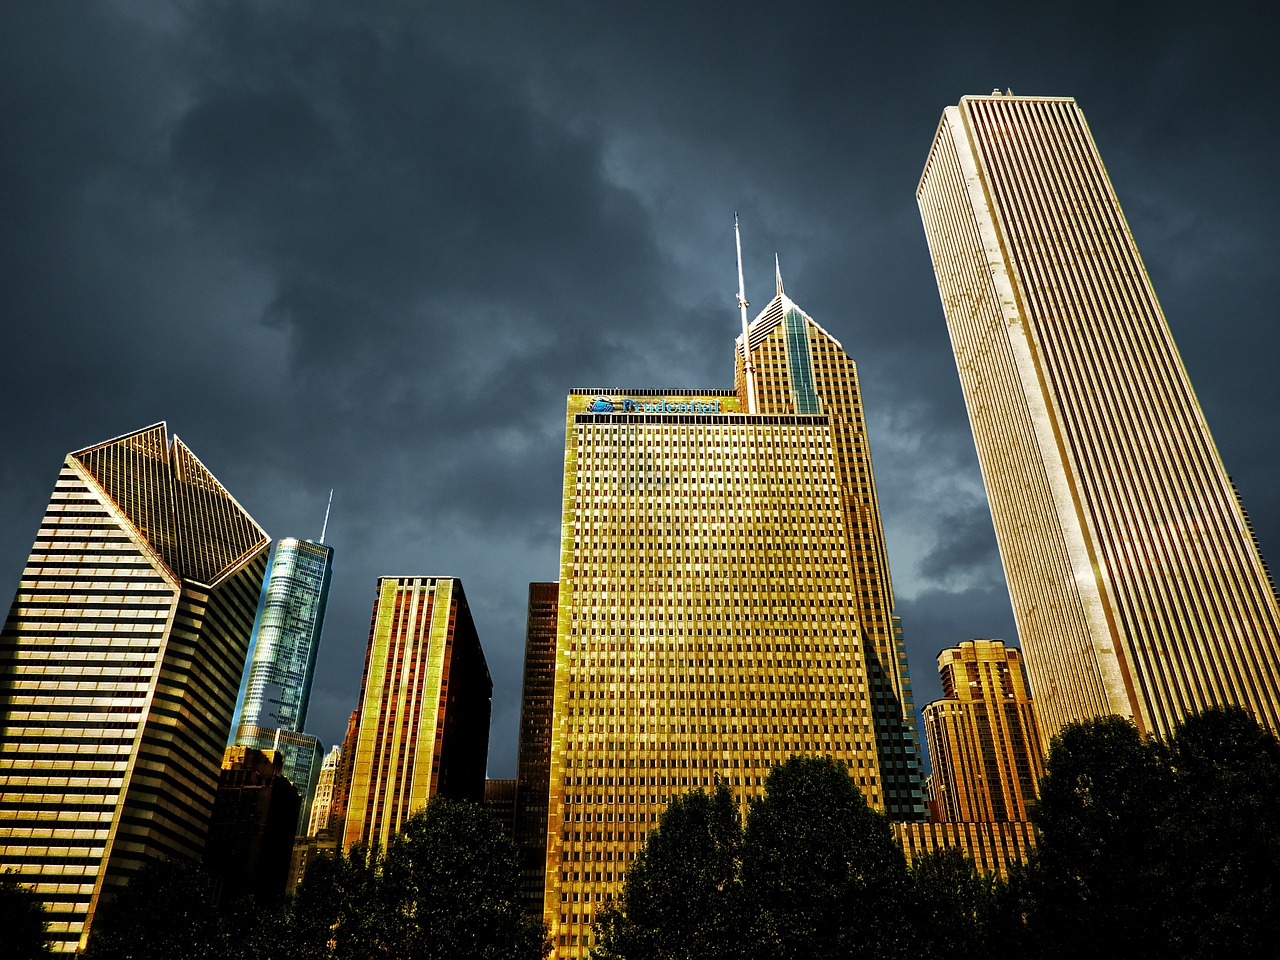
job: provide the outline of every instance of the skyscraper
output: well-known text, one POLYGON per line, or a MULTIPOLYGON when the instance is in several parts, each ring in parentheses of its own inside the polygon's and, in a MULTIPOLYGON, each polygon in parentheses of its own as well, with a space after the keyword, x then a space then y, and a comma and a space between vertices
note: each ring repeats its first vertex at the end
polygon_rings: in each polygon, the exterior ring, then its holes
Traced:
POLYGON ((297 789, 301 797, 299 833, 305 828, 321 763, 321 742, 302 731, 305 723, 331 579, 333 548, 321 542, 288 538, 279 541, 265 589, 235 742, 239 746, 281 751, 285 760, 283 774, 297 789))
POLYGON ((529 584, 518 751, 518 768, 515 825, 515 838, 519 852, 522 896, 534 912, 542 911, 545 878, 551 738, 553 713, 558 613, 558 583, 538 583, 529 584))
POLYGON ((51 913, 50 933, 57 951, 74 952, 86 933, 100 898, 119 889, 141 865, 156 856, 200 860, 266 565, 268 537, 185 445, 160 424, 67 455, 0 638, 0 868, 17 870, 20 882, 33 885, 51 913))
POLYGON ((460 580, 447 577, 381 577, 372 618, 345 814, 344 849, 359 843, 384 847, 408 817, 422 809, 433 795, 482 802, 484 797, 492 682, 460 580))
POLYGON ((874 807, 886 806, 861 626, 860 575, 850 558, 839 445, 831 417, 823 413, 742 414, 734 391, 578 390, 568 400, 544 909, 558 958, 587 956, 593 919, 621 887, 625 872, 671 797, 724 781, 742 798, 761 795, 769 767, 795 753, 841 757, 874 807))
MULTIPOLYGON (((849 558, 857 589, 855 593, 883 784, 885 812, 893 819, 916 819, 924 817, 920 748, 900 620, 895 616, 893 593, 856 365, 838 341, 786 296, 779 268, 776 273, 776 295, 748 327, 758 412, 762 414, 823 414, 829 419, 839 472, 840 499, 843 506, 849 558)), ((740 335, 736 342, 735 380, 740 401, 747 406, 746 371, 740 335)))
POLYGON ((1280 730, 1280 610, 1241 505, 1219 456, 1082 112, 1073 99, 1002 96, 966 97, 944 113, 917 194, 973 431, 1019 632, 1045 737, 1070 721, 1110 713, 1131 716, 1143 731, 1166 736, 1183 716, 1213 704, 1240 704, 1273 730, 1280 730))
POLYGON ((938 660, 944 698, 925 706, 923 713, 932 767, 933 801, 937 819, 952 821, 1026 821, 1043 771, 1041 740, 1019 651, 997 640, 975 639, 941 651, 938 660))

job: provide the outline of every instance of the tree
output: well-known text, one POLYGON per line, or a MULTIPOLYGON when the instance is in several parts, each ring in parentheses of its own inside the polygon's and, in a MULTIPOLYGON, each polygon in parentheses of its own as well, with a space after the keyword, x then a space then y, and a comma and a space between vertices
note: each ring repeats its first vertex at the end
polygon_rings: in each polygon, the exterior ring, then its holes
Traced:
POLYGON ((959 849, 949 848, 916 858, 909 867, 911 894, 910 926, 914 928, 917 954, 937 960, 975 960, 999 953, 996 930, 1000 884, 995 878, 978 872, 973 861, 959 849))
POLYGON ((30 887, 21 885, 12 871, 0 871, 0 960, 35 960, 50 955, 47 931, 47 915, 43 903, 30 887))
POLYGON ((311 960, 316 957, 331 960, 366 960, 394 955, 389 939, 392 924, 389 915, 391 909, 382 893, 380 880, 381 858, 378 850, 356 845, 351 851, 316 858, 309 865, 287 910, 286 931, 273 954, 283 960, 311 960))
POLYGON ((1184 721, 1167 744, 1142 739, 1132 723, 1114 716, 1067 726, 1052 745, 1034 814, 1040 843, 1016 883, 1026 951, 1052 959, 1105 948, 1108 953, 1138 958, 1274 957, 1274 930, 1280 918, 1280 893, 1274 880, 1280 870, 1280 816, 1275 808, 1280 789, 1280 744, 1240 709, 1212 709, 1184 721))
POLYGON ((123 890, 101 904, 96 912, 89 940, 83 955, 88 960, 171 960, 177 956, 187 960, 221 960, 229 955, 224 939, 220 916, 212 901, 209 878, 197 865, 177 860, 155 860, 141 867, 123 890))
POLYGON ((1272 957, 1276 955, 1275 932, 1280 923, 1280 885, 1276 880, 1280 864, 1280 743, 1239 708, 1212 709, 1187 719, 1175 732, 1168 755, 1177 788, 1166 804, 1162 830, 1171 861, 1167 865, 1164 922, 1170 956, 1202 958, 1219 957, 1272 957))
POLYGON ((712 794, 699 789, 674 799, 663 813, 658 827, 649 833, 645 847, 628 872, 618 903, 603 913, 595 926, 597 946, 592 956, 605 960, 727 960, 741 956, 740 888, 737 873, 743 830, 735 799, 723 783, 712 794))
POLYGON ((517 852, 489 814, 476 805, 437 797, 430 801, 425 810, 409 819, 388 847, 382 870, 380 897, 386 905, 392 927, 389 939, 396 946, 395 955, 410 960, 540 960, 550 948, 544 925, 526 912, 520 900, 517 852))
POLYGON ((871 809, 841 763, 833 759, 795 756, 773 769, 767 779, 765 795, 749 807, 744 838, 742 871, 743 895, 754 920, 749 938, 752 955, 776 960, 874 957, 889 960, 910 955, 911 938, 904 907, 909 888, 905 858, 884 815, 871 809))

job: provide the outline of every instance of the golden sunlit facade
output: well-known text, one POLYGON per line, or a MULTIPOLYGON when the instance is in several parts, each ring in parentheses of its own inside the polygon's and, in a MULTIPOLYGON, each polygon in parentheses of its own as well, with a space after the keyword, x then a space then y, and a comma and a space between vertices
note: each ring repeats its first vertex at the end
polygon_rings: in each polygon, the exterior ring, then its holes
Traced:
POLYGON ((344 850, 358 843, 383 848, 411 815, 423 809, 433 795, 482 803, 484 796, 492 683, 461 582, 451 577, 381 577, 372 618, 345 809, 344 850))
POLYGON ((979 872, 1008 879, 1011 867, 1025 862, 1036 844, 1035 828, 1029 821, 969 822, 896 822, 891 825, 894 835, 901 844, 909 864, 920 857, 950 849, 960 849, 971 859, 979 872))
MULTIPOLYGON (((865 644, 864 652, 884 788, 884 811, 893 819, 915 819, 924 817, 919 741, 900 623, 895 615, 893 593, 856 365, 839 342, 786 296, 779 271, 774 298, 748 327, 759 414, 824 414, 829 420, 837 465, 848 547, 856 588, 855 595, 865 644)), ((746 404, 745 370, 741 335, 736 342, 735 382, 741 403, 746 404)))
POLYGON ((885 806, 860 631, 858 585, 849 557, 840 468, 831 422, 825 415, 746 415, 732 391, 574 390, 568 401, 562 537, 550 774, 545 910, 556 957, 586 957, 594 917, 620 891, 625 872, 671 797, 725 781, 742 800, 760 795, 770 767, 796 753, 840 757, 873 807, 885 806))
POLYGON ((1214 704, 1241 704, 1274 731, 1280 729, 1280 609, 1241 505, 1227 475, 1083 115, 1072 98, 966 97, 945 111, 917 192, 1042 729, 1048 738, 1068 722, 1111 713, 1132 717, 1143 731, 1167 736, 1182 717, 1214 704))
POLYGON ((72 953, 83 943, 100 897, 113 895, 148 860, 159 858, 201 859, 267 559, 268 537, 186 447, 161 424, 67 455, 0 639, 0 869, 11 869, 45 901, 54 951, 72 953))
POLYGON ((923 712, 932 768, 932 797, 935 819, 950 821, 994 821, 1027 820, 1043 769, 1040 735, 1019 651, 997 640, 975 639, 941 651, 938 662, 944 698, 927 705, 923 712))

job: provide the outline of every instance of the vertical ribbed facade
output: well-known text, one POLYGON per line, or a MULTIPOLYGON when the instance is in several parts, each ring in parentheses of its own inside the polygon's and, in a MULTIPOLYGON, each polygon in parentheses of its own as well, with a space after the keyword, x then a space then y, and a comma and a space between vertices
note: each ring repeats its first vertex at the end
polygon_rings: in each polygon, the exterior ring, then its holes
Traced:
POLYGON ((20 882, 32 885, 47 905, 55 951, 74 952, 87 932, 99 898, 118 890, 142 864, 158 856, 200 860, 266 565, 268 541, 264 533, 176 437, 170 444, 164 423, 70 455, 65 462, 0 637, 0 867, 17 871, 20 882))
MULTIPOLYGON (((894 614, 894 600, 856 365, 841 344, 786 296, 779 279, 777 294, 749 326, 750 349, 755 372, 758 409, 761 414, 825 414, 829 420, 837 458, 848 548, 855 579, 859 618, 865 640, 864 649, 883 782, 885 811, 892 819, 918 819, 924 816, 920 747, 900 623, 894 614)), ((745 375, 740 336, 736 342, 735 381, 740 399, 745 406, 745 375)))
POLYGON ((1082 113, 1073 99, 997 96, 967 97, 945 111, 917 193, 991 508, 1020 636, 1046 738, 1068 722, 1110 712, 1133 717, 1142 729, 1166 736, 1183 716, 1214 704, 1241 704, 1273 730, 1280 729, 1280 617, 1274 592, 1082 113))
POLYGON ((322 747, 318 739, 303 732, 320 641, 332 572, 333 547, 312 541, 283 538, 276 546, 255 631, 253 653, 235 737, 236 745, 281 752, 284 759, 283 775, 296 787, 302 798, 297 832, 302 833, 307 825, 315 784, 320 772, 322 747))
POLYGON ((542 910, 545 879, 548 803, 558 615, 558 583, 536 582, 529 585, 518 752, 515 840, 519 849, 522 895, 531 910, 539 914, 542 910))
POLYGON ((436 795, 482 803, 484 797, 492 682, 460 580, 446 577, 380 577, 368 644, 345 818, 344 848, 360 843, 384 848, 404 822, 436 795))
POLYGON ((621 888, 626 871, 671 798, 724 781, 742 799, 760 796, 770 767, 793 755, 831 755, 847 762, 855 782, 876 808, 885 806, 861 634, 857 577, 849 558, 838 451, 830 418, 822 415, 744 415, 732 391, 574 391, 568 402, 547 844, 545 913, 557 958, 589 956, 592 921, 621 888))
POLYGON ((944 698, 925 706, 923 713, 932 767, 932 799, 936 818, 944 821, 1027 821, 1043 770, 1040 734, 1019 651, 1005 646, 1001 641, 976 639, 942 651, 937 659, 944 698))

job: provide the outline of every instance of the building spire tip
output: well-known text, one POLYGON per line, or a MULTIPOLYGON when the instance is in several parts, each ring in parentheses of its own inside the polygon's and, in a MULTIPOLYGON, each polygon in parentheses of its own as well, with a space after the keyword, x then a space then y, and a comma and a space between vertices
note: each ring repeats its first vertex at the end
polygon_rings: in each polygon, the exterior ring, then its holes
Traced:
POLYGON ((780 262, 778 254, 775 252, 775 268, 776 290, 778 296, 784 295, 784 287, 780 269, 780 262))

